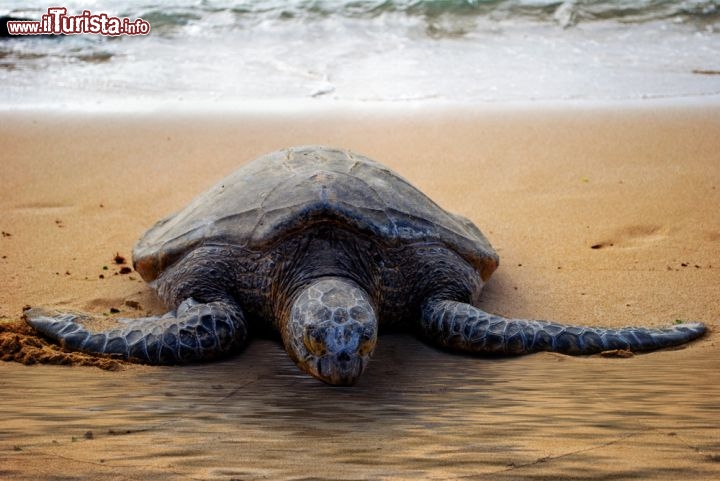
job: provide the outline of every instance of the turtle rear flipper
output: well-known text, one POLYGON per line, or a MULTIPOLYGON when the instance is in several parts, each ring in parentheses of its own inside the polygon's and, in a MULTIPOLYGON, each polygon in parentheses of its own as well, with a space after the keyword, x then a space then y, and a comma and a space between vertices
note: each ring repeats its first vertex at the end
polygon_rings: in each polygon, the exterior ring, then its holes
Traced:
POLYGON ((90 316, 74 313, 57 313, 38 308, 31 309, 25 312, 25 319, 28 324, 47 337, 57 340, 66 348, 97 354, 109 355, 152 364, 171 364, 197 362, 219 357, 236 350, 244 344, 247 338, 247 327, 240 308, 226 302, 214 302, 203 304, 188 299, 176 309, 161 317, 150 317, 134 319, 119 319, 123 323, 120 327, 97 333, 88 330, 82 322, 89 320, 90 316))
POLYGON ((573 355, 592 354, 610 350, 649 351, 683 344, 701 336, 707 331, 704 323, 686 323, 660 329, 631 327, 617 329, 571 326, 548 321, 511 319, 487 313, 469 304, 446 300, 428 300, 424 305, 422 312, 421 330, 427 338, 443 346, 469 352, 482 352, 502 354, 521 354, 542 351, 550 351, 573 355))

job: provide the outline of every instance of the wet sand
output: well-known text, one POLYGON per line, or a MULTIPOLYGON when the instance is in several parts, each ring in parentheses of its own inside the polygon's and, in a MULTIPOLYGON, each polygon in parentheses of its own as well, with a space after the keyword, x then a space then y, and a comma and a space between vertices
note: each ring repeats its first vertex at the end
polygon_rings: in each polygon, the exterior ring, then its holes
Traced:
POLYGON ((714 339, 720 317, 720 108, 716 105, 686 102, 644 102, 636 104, 444 107, 430 104, 375 108, 356 105, 264 112, 97 113, 3 112, 0 126, 3 190, 0 199, 0 320, 18 321, 25 305, 128 315, 163 312, 163 307, 135 272, 120 275, 115 253, 129 258, 134 241, 157 219, 175 210, 243 162, 280 147, 317 143, 351 148, 391 166, 447 209, 468 216, 485 232, 501 256, 501 266, 486 288, 482 308, 501 314, 607 326, 672 324, 676 319, 704 321, 712 332, 686 348, 617 359, 539 354, 515 358, 464 357, 435 350, 406 335, 383 335, 373 362, 357 387, 333 389, 301 374, 274 340, 255 340, 241 355, 222 362, 190 367, 123 366, 114 372, 95 368, 0 363, 0 478, 5 479, 255 479, 715 479, 720 478, 720 351, 714 339))

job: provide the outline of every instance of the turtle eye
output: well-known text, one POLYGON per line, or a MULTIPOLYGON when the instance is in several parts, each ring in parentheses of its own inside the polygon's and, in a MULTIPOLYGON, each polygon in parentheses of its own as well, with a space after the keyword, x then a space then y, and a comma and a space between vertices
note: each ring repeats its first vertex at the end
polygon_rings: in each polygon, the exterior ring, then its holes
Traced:
POLYGON ((359 338, 358 354, 364 357, 371 354, 376 344, 376 338, 374 333, 365 333, 359 338))
POLYGON ((359 355, 364 357, 368 355, 373 351, 375 344, 375 343, 370 340, 369 340, 360 344, 358 351, 359 355))
POLYGON ((310 353, 317 356, 321 356, 328 352, 324 341, 323 330, 316 327, 312 327, 307 329, 306 328, 303 338, 303 343, 310 353))

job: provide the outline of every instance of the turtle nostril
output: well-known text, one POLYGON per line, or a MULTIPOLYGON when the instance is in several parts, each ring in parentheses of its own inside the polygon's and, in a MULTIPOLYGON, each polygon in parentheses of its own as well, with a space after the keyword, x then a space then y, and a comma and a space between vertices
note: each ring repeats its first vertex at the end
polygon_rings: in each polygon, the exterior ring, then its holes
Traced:
POLYGON ((340 362, 349 362, 351 359, 351 355, 346 351, 341 351, 341 352, 337 354, 337 360, 340 362))

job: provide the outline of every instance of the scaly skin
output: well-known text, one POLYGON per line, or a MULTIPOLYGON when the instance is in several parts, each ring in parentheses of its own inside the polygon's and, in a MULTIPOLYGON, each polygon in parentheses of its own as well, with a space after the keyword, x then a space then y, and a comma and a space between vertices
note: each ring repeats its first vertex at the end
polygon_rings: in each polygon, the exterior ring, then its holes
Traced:
POLYGON ((154 364, 171 364, 195 362, 217 358, 240 349, 247 339, 247 327, 239 308, 229 303, 216 302, 201 304, 189 299, 173 311, 161 317, 153 317, 121 320, 122 327, 98 333, 89 332, 83 324, 84 315, 69 313, 58 314, 39 309, 30 309, 24 313, 28 323, 46 336, 59 340, 63 346, 71 349, 112 356, 154 364))
POLYGON ((248 339, 249 323, 247 313, 253 313, 254 327, 278 328, 288 354, 302 370, 331 385, 354 385, 367 366, 376 343, 379 324, 393 324, 401 311, 405 313, 404 329, 415 325, 427 340, 447 349, 474 353, 521 354, 539 351, 553 351, 568 354, 590 354, 613 349, 644 351, 678 345, 695 339, 706 331, 701 323, 683 324, 663 329, 632 328, 610 329, 569 326, 547 321, 508 319, 485 312, 472 305, 484 285, 472 268, 453 252, 441 246, 420 245, 380 258, 383 268, 375 275, 363 274, 364 269, 375 269, 366 259, 360 260, 364 249, 369 249, 368 240, 341 235, 331 243, 328 232, 320 230, 314 242, 301 243, 291 240, 265 255, 226 246, 208 246, 193 251, 164 273, 155 286, 167 304, 178 308, 161 317, 122 320, 120 327, 93 334, 82 324, 89 316, 32 309, 25 313, 26 321, 43 334, 72 349, 113 356, 153 364, 170 364, 206 361, 239 351, 248 339), (355 269, 351 276, 339 275, 347 265, 355 269), (273 266, 275 270, 252 270, 252 265, 273 266))
POLYGON ((503 354, 523 354, 541 351, 550 351, 573 355, 592 354, 608 350, 625 349, 632 351, 645 351, 669 347, 688 342, 704 334, 706 329, 703 323, 687 323, 660 329, 641 328, 633 327, 617 329, 571 326, 548 321, 509 319, 487 313, 471 305, 454 301, 429 299, 422 308, 421 329, 426 338, 445 348, 467 352, 503 354))

